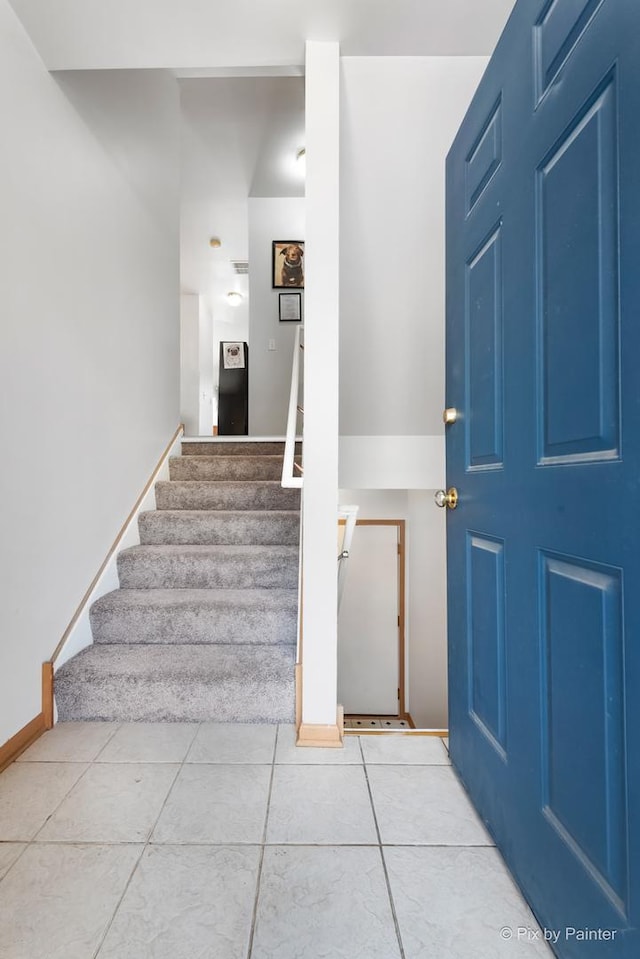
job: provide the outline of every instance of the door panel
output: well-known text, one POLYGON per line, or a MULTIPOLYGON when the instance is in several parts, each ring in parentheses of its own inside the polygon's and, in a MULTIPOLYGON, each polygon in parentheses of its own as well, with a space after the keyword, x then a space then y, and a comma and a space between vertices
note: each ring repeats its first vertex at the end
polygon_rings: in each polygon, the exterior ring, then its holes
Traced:
POLYGON ((465 337, 466 343, 466 391, 469 398, 470 417, 467 430, 467 469, 501 468, 503 455, 502 362, 502 280, 501 227, 499 223, 466 267, 465 337))
POLYGON ((563 842, 568 844, 622 905, 627 865, 626 830, 627 821, 623 754, 624 740, 624 652, 622 626, 622 571, 569 557, 540 552, 542 647, 542 786, 545 815, 563 842), (575 748, 575 729, 589 746, 578 752, 575 748), (579 637, 579 659, 576 655, 575 636, 579 637))
POLYGON ((540 464, 617 458, 619 454, 619 369, 617 212, 618 178, 617 160, 616 77, 614 72, 582 108, 537 171, 537 242, 539 325, 539 460, 540 464))
POLYGON ((467 633, 469 644, 469 697, 470 715, 487 738, 503 756, 506 746, 506 670, 504 624, 505 595, 504 542, 468 533, 467 542, 467 633))
POLYGON ((459 490, 459 507, 448 514, 450 725, 452 759, 543 926, 610 930, 615 936, 588 941, 562 935, 555 947, 560 957, 629 959, 640 955, 639 737, 640 725, 640 547, 640 409, 637 364, 640 353, 640 176, 640 4, 631 0, 519 0, 453 146, 447 163, 447 405, 458 408, 459 419, 447 429, 447 482, 459 490))

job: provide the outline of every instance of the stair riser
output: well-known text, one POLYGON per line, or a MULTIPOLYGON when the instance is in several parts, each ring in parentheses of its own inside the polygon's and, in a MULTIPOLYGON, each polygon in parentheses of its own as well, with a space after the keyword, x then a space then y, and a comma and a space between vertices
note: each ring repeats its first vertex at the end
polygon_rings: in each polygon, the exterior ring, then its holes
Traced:
POLYGON ((260 683, 249 683, 240 674, 235 681, 225 680, 223 697, 215 683, 203 684, 190 677, 186 683, 170 678, 160 680, 150 679, 124 680, 120 677, 103 677, 100 682, 85 681, 79 691, 71 676, 68 682, 63 678, 56 682, 56 700, 59 721, 173 722, 228 722, 259 723, 294 722, 294 696, 293 665, 277 679, 267 685, 260 683))
POLYGON ((296 510, 300 509, 300 491, 295 489, 284 489, 277 484, 241 483, 228 486, 219 483, 177 482, 160 481, 155 486, 156 505, 158 510, 296 510))
POLYGON ((282 516, 265 514, 244 516, 238 513, 228 516, 212 511, 210 513, 160 510, 141 514, 139 518, 140 541, 144 545, 178 545, 182 544, 205 545, 297 545, 299 541, 300 513, 289 516, 282 516))
MULTIPOLYGON (((284 456, 285 442, 251 442, 217 441, 212 442, 192 441, 183 442, 181 448, 182 454, 191 456, 195 455, 212 456, 218 455, 222 456, 273 455, 284 456)), ((296 446, 296 453, 301 453, 301 445, 299 442, 296 446)))
POLYGON ((296 588, 298 580, 297 558, 278 558, 266 563, 262 558, 255 560, 247 554, 236 562, 222 561, 205 556, 177 557, 159 555, 150 562, 132 554, 122 553, 117 558, 120 588, 144 589, 165 588, 171 589, 190 588, 244 589, 261 588, 296 588))
POLYGON ((219 455, 213 456, 198 455, 171 458, 169 466, 171 480, 180 481, 224 481, 279 480, 282 476, 282 457, 256 456, 242 456, 238 455, 226 456, 219 455))
POLYGON ((295 644, 297 634, 297 611, 295 607, 274 611, 222 608, 224 609, 156 608, 150 606, 144 609, 115 609, 91 612, 90 617, 94 642, 98 644, 157 644, 190 645, 205 644, 282 645, 295 644))

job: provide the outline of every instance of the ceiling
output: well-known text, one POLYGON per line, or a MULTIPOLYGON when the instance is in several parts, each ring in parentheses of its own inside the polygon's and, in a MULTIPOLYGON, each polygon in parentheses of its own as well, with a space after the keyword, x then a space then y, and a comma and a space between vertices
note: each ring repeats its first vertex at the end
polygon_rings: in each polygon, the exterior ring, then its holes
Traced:
POLYGON ((304 181, 295 159, 296 152, 304 143, 304 80, 300 77, 247 77, 228 79, 179 79, 182 115, 181 278, 183 292, 197 292, 216 299, 216 312, 218 316, 227 309, 223 294, 233 289, 246 293, 246 280, 234 275, 230 260, 245 260, 248 255, 248 197, 304 196, 304 181), (210 236, 219 236, 223 247, 213 251, 209 245, 210 236))
POLYGON ((343 56, 425 56, 486 55, 492 52, 515 0, 269 0, 88 0, 10 0, 48 69, 183 68, 289 67, 304 64, 304 40, 339 40, 343 56))
POLYGON ((304 184, 292 164, 296 149, 304 143, 304 89, 303 72, 305 40, 339 40, 342 56, 434 56, 489 55, 493 50, 515 0, 247 0, 37 0, 9 0, 49 70, 73 70, 158 68, 172 70, 180 86, 182 110, 182 159, 181 276, 183 291, 204 294, 218 316, 230 313, 223 296, 230 288, 246 292, 246 278, 234 276, 231 259, 246 259, 248 252, 248 196, 302 196, 304 184), (212 235, 221 236, 223 247, 212 251, 208 242, 212 235))

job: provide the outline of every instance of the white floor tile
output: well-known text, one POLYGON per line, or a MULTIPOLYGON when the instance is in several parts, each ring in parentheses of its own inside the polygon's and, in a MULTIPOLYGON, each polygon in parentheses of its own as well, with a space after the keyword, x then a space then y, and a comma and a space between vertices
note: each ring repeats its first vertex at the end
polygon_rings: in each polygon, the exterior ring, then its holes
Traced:
POLYGON ((262 843, 272 766, 263 765, 193 765, 183 766, 151 839, 155 843, 262 843))
POLYGON ((96 759, 100 763, 182 763, 198 730, 198 724, 172 723, 128 723, 122 725, 96 759))
POLYGON ((446 765, 450 762, 446 751, 439 737, 395 734, 387 736, 362 736, 361 742, 365 763, 370 764, 395 764, 446 765))
POLYGON ((442 848, 394 847, 383 850, 386 862, 406 959, 422 959, 427 956, 442 957, 449 959, 483 959, 552 957, 551 950, 543 941, 528 941, 518 938, 518 927, 538 930, 537 923, 513 882, 496 850, 488 848, 442 848))
POLYGON ((0 880, 4 877, 10 868, 26 848, 26 844, 22 843, 4 843, 0 842, 0 880))
POLYGON ((222 763, 226 764, 245 763, 272 764, 273 759, 277 726, 273 725, 229 724, 205 723, 200 727, 187 757, 187 763, 222 763))
POLYGON ((38 834, 37 841, 92 842, 104 843, 139 842, 147 840, 175 778, 179 766, 166 764, 94 764, 38 834))
POLYGON ((17 762, 92 762, 120 726, 116 723, 90 722, 62 722, 55 725, 53 729, 44 733, 35 743, 18 758, 17 762))
POLYGON ((472 845, 492 845, 492 841, 451 768, 447 766, 396 766, 372 765, 367 768, 377 818, 383 844, 472 845))
POLYGON ((0 841, 19 840, 31 840, 85 771, 88 766, 78 763, 14 763, 0 775, 0 841))
POLYGON ((6 959, 92 959, 141 852, 140 847, 131 845, 111 846, 94 846, 32 844, 0 884, 0 955, 6 959))
POLYGON ((269 847, 265 850, 252 959, 399 959, 399 952, 379 850, 375 848, 339 847, 269 847))
POLYGON ((333 765, 340 764, 361 764, 362 760, 356 736, 345 737, 343 748, 331 748, 297 747, 295 743, 295 725, 281 724, 278 729, 278 739, 276 753, 276 764, 297 764, 312 765, 327 764, 333 765))
POLYGON ((282 766, 275 768, 267 831, 267 843, 374 844, 378 842, 369 795, 363 768, 354 766, 282 766))
POLYGON ((193 959, 198 956, 210 959, 243 959, 247 955, 258 873, 259 847, 197 846, 147 846, 97 959, 193 959))

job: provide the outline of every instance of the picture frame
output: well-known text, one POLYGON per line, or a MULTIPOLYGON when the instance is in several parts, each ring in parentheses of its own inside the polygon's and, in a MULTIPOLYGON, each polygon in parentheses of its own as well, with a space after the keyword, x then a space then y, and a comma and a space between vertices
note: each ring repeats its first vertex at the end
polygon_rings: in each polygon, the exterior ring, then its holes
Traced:
POLYGON ((242 342, 222 342, 223 369, 245 369, 245 344, 242 342))
POLYGON ((301 322, 302 318, 302 294, 298 292, 279 293, 279 322, 301 322))
POLYGON ((304 289, 304 241, 296 240, 286 240, 284 241, 272 241, 272 289, 304 289))

